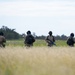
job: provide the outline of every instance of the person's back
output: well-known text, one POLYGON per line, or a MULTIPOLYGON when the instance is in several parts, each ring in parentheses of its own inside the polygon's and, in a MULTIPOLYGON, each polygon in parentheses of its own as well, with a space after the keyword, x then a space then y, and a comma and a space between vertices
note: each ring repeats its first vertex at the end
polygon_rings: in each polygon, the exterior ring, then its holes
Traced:
POLYGON ((26 46, 31 47, 29 46, 33 46, 34 41, 35 43, 35 38, 32 36, 30 30, 29 32, 28 30, 27 35, 25 39, 25 42, 24 42, 26 46))
POLYGON ((0 47, 5 47, 5 44, 3 44, 7 42, 6 41, 5 37, 4 37, 2 32, 0 32, 0 47))
POLYGON ((55 45, 54 41, 55 43, 55 39, 54 36, 53 36, 51 31, 50 31, 48 36, 46 37, 46 41, 48 44, 48 46, 52 46, 55 45))
POLYGON ((74 38, 74 33, 71 33, 69 39, 68 37, 67 44, 70 46, 74 46, 75 41, 74 38))

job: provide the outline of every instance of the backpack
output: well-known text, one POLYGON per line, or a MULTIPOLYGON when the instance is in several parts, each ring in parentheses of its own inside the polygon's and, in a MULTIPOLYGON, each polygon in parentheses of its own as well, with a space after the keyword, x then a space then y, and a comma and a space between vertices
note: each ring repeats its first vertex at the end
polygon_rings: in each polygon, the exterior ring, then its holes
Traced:
POLYGON ((35 40, 33 36, 28 36, 27 39, 27 44, 33 44, 31 43, 35 42, 35 40))
POLYGON ((70 39, 68 39, 67 42, 68 45, 72 44, 71 43, 70 39))
POLYGON ((73 39, 72 38, 68 38, 67 43, 69 45, 73 45, 74 43, 73 39))

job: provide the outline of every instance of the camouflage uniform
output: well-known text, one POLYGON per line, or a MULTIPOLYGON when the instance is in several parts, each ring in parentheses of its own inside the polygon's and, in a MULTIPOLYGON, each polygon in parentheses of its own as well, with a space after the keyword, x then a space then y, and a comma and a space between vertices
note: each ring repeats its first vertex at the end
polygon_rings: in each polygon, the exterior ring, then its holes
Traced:
POLYGON ((55 42, 55 39, 53 35, 52 36, 52 31, 50 31, 48 36, 46 38, 46 42, 48 43, 48 47, 49 45, 50 47, 57 44, 53 43, 55 42))

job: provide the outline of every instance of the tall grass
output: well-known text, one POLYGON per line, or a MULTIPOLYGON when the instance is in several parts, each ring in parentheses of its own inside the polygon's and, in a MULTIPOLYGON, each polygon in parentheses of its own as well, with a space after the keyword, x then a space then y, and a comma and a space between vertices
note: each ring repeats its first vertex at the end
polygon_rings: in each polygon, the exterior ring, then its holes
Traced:
POLYGON ((7 48, 2 49, 4 48, 0 48, 0 75, 75 75, 75 47, 71 48, 73 47, 49 47, 51 48, 47 47, 34 47, 30 48, 20 47, 5 47, 7 48))

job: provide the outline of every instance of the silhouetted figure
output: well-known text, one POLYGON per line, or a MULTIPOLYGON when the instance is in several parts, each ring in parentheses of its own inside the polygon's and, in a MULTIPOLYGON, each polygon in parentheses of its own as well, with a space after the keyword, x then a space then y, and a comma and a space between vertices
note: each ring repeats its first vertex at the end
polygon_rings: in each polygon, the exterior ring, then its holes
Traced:
POLYGON ((31 31, 27 31, 27 35, 24 42, 27 47, 33 46, 34 41, 35 43, 35 38, 32 36, 31 31))
POLYGON ((74 33, 71 33, 69 39, 68 37, 67 43, 68 45, 73 47, 75 42, 74 37, 74 33))
POLYGON ((6 39, 5 40, 4 33, 2 32, 0 32, 0 47, 5 47, 6 39))
POLYGON ((55 39, 53 35, 52 36, 52 31, 49 31, 49 35, 46 37, 46 41, 48 45, 48 46, 52 47, 50 46, 57 45, 53 42, 55 42, 55 39))

